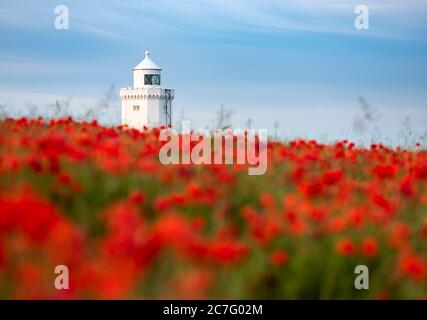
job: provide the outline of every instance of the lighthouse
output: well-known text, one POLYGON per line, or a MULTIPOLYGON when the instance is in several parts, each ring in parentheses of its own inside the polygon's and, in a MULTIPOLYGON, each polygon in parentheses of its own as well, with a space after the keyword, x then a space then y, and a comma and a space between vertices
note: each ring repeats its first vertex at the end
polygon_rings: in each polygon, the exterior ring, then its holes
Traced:
POLYGON ((174 98, 174 90, 161 87, 161 68, 150 59, 148 49, 145 53, 145 57, 133 70, 133 86, 128 88, 120 88, 120 95, 122 102, 122 111, 121 116, 123 125, 140 130, 146 127, 172 126, 172 102, 174 98))

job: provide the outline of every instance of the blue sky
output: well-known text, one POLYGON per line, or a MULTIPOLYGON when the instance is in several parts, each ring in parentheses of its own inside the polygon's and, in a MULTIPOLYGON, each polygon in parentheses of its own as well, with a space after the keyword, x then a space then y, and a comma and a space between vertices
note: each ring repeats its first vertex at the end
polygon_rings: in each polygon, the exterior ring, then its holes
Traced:
MULTIPOLYGON (((36 103, 43 112, 51 102, 62 97, 72 97, 72 105, 77 111, 82 104, 90 105, 99 99, 112 83, 117 88, 132 85, 131 69, 143 59, 145 47, 150 49, 152 59, 163 68, 162 83, 176 90, 174 112, 177 116, 182 111, 198 127, 211 124, 220 105, 234 110, 234 126, 243 126, 247 118, 252 118, 255 127, 273 129, 276 120, 280 125, 279 133, 286 137, 367 139, 354 131, 354 120, 361 115, 357 97, 362 96, 381 113, 380 125, 384 137, 396 137, 402 129, 402 122, 407 116, 414 131, 420 133, 427 128, 427 0, 413 0, 290 0, 239 0, 217 1, 210 0, 88 1, 46 1, 15 0, 2 3, 0 10, 0 102, 12 111, 36 103), (61 4, 69 6, 70 29, 58 31, 54 27, 54 7, 61 4), (361 3, 370 9, 370 30, 354 29, 354 8, 361 3)), ((117 101, 117 112, 121 104, 117 101)))

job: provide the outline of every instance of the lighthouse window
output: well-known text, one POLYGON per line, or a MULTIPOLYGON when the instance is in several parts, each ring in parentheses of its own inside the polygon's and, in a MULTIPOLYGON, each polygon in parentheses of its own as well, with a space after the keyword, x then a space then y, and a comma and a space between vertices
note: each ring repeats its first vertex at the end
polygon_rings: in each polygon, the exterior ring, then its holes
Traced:
POLYGON ((160 75, 152 74, 146 74, 144 78, 144 84, 147 85, 160 85, 160 75))
POLYGON ((139 111, 139 105, 134 105, 133 108, 134 111, 139 111))

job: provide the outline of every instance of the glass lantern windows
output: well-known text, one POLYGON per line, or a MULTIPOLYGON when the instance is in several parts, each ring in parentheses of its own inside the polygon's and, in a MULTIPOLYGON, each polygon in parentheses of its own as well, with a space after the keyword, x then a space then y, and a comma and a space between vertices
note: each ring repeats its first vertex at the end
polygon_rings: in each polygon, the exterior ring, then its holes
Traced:
POLYGON ((147 85, 160 85, 160 75, 152 74, 147 74, 145 75, 144 76, 144 84, 147 85))

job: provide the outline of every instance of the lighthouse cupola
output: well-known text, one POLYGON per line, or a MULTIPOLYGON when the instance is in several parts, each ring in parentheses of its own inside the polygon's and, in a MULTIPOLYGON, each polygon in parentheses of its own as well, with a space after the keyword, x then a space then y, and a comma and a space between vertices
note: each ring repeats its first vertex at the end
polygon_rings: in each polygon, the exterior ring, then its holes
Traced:
POLYGON ((133 69, 134 79, 134 88, 153 87, 160 87, 161 83, 161 68, 149 58, 149 50, 145 50, 145 58, 133 69))

